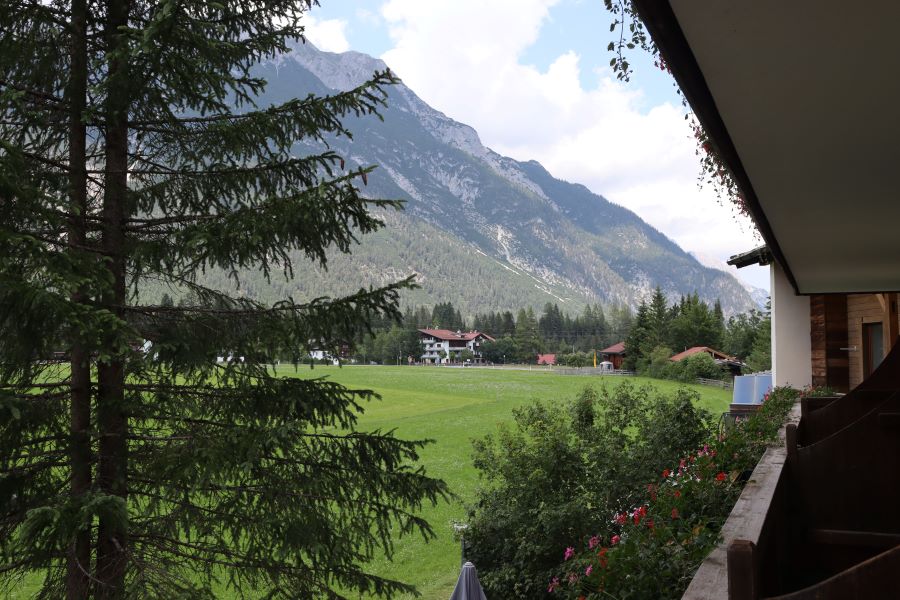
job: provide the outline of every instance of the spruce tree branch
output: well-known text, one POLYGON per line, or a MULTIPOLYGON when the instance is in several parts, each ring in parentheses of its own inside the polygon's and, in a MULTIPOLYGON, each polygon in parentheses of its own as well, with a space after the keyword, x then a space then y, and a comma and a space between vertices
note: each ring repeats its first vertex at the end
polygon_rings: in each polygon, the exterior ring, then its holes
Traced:
POLYGON ((31 473, 37 471, 41 471, 53 468, 68 466, 68 461, 43 461, 45 462, 31 463, 27 465, 18 466, 7 469, 0 468, 0 474, 20 474, 31 473))
POLYGON ((33 89, 10 81, 9 80, 0 78, 0 86, 9 88, 26 94, 42 101, 60 105, 59 110, 66 110, 68 103, 64 99, 42 91, 33 89))
POLYGON ((310 97, 300 100, 290 100, 278 106, 256 111, 236 114, 232 113, 208 116, 194 117, 172 117, 167 119, 145 120, 136 120, 129 122, 130 126, 137 130, 141 131, 143 127, 165 125, 201 125, 221 123, 225 122, 232 123, 258 118, 261 114, 271 117, 292 114, 305 109, 325 104, 338 106, 347 105, 360 96, 373 90, 380 90, 382 86, 398 83, 399 79, 389 70, 374 73, 371 79, 352 89, 347 91, 321 97, 310 97))

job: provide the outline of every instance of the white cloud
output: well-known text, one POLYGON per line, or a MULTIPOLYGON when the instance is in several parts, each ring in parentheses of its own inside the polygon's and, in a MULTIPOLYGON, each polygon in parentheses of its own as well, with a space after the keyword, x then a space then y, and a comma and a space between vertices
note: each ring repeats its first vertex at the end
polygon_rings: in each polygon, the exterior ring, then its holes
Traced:
POLYGON ((368 26, 377 27, 382 24, 382 20, 379 14, 368 9, 364 8, 359 8, 354 12, 357 19, 368 26))
POLYGON ((583 184, 612 201, 628 207, 686 249, 711 254, 722 260, 757 243, 748 224, 738 225, 729 207, 720 206, 711 191, 697 189, 698 157, 682 107, 667 103, 643 111, 639 106, 645 99, 615 80, 608 70, 599 69, 593 86, 583 86, 578 54, 571 51, 559 55, 545 71, 521 62, 524 51, 536 41, 557 0, 388 0, 381 8, 394 46, 381 57, 428 103, 457 120, 475 126, 485 144, 499 152, 521 160, 537 159, 556 177, 583 184))
POLYGON ((307 13, 304 17, 305 37, 319 49, 324 51, 340 53, 350 50, 350 44, 346 37, 347 21, 343 19, 326 19, 320 20, 307 13))

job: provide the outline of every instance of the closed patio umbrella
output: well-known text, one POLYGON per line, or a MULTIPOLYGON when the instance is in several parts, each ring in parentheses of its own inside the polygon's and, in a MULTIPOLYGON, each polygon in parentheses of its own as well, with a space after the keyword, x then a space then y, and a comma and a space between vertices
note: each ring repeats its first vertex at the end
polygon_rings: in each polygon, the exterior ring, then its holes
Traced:
POLYGON ((463 566, 456 586, 449 600, 487 600, 479 581, 474 564, 470 562, 466 562, 463 566))

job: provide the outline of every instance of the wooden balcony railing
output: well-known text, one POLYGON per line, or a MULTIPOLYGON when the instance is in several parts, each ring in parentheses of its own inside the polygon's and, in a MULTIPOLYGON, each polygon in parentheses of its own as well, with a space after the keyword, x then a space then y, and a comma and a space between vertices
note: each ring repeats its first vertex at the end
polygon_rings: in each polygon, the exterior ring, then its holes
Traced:
POLYGON ((792 600, 861 598, 900 598, 900 348, 898 344, 868 380, 842 398, 801 402, 794 410, 782 433, 785 446, 766 450, 722 530, 723 541, 701 565, 683 598, 691 599, 755 600, 763 598, 792 600))

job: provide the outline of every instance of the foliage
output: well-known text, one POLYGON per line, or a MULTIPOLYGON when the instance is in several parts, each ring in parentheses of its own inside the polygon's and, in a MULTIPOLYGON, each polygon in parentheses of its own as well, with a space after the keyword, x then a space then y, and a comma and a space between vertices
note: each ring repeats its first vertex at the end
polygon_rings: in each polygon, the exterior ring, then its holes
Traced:
POLYGON ((312 2, 268 0, 249 10, 245 2, 77 0, 72 1, 0 4, 0 341, 0 589, 8 593, 23 572, 43 571, 42 597, 211 597, 218 581, 238 595, 256 592, 271 597, 340 597, 339 590, 389 596, 410 586, 369 574, 361 565, 378 553, 392 555, 393 532, 433 534, 418 509, 447 495, 446 486, 414 466, 424 442, 401 440, 387 433, 354 431, 358 413, 375 394, 324 381, 278 377, 262 362, 277 356, 306 357, 313 346, 335 353, 379 317, 397 320, 399 294, 410 281, 302 303, 285 296, 270 306, 249 298, 239 289, 242 271, 290 277, 295 260, 327 266, 329 252, 348 253, 359 237, 383 227, 373 210, 392 211, 399 203, 362 196, 355 184, 365 183, 372 168, 349 164, 333 149, 298 157, 294 149, 350 136, 345 118, 377 117, 396 78, 387 70, 347 92, 256 106, 265 83, 253 69, 302 38, 301 18, 312 2), (148 282, 185 292, 180 302, 151 303, 142 294, 148 282), (215 290, 201 284, 200 272, 227 273, 230 285, 215 290), (246 357, 217 365, 216 356, 246 357))
MULTIPOLYGON (((645 372, 654 372, 658 376, 677 378, 664 373, 665 367, 660 356, 654 354, 660 348, 668 348, 678 352, 697 346, 702 346, 720 349, 724 341, 729 336, 720 302, 715 302, 712 307, 702 301, 696 293, 681 297, 680 301, 669 306, 658 286, 649 304, 643 303, 639 307, 632 327, 625 341, 625 368, 645 372)), ((731 322, 743 324, 747 319, 731 322)))
POLYGON ((672 350, 668 347, 664 346, 658 346, 650 353, 649 360, 649 364, 646 373, 648 376, 661 379, 666 378, 677 379, 677 377, 670 377, 672 362, 670 359, 673 354, 672 350))
POLYGON ((708 414, 694 406, 697 394, 682 388, 667 397, 647 386, 637 387, 623 381, 617 388, 584 389, 573 401, 555 404, 537 402, 514 411, 514 427, 501 426, 497 434, 475 442, 474 462, 484 478, 484 487, 478 491, 467 537, 470 546, 467 557, 478 565, 481 581, 489 597, 512 598, 544 598, 547 582, 556 569, 559 545, 602 527, 609 514, 635 499, 634 481, 644 481, 700 442, 708 433, 708 414))
POLYGON ((557 355, 557 364, 569 367, 586 367, 593 366, 594 354, 590 352, 576 352, 574 353, 565 353, 557 355))
POLYGON ((515 362, 518 354, 517 346, 511 337, 504 337, 492 342, 485 342, 482 347, 482 354, 486 361, 498 364, 505 364, 511 362, 515 362))
POLYGON ((458 309, 454 309, 452 302, 437 303, 433 309, 430 327, 440 329, 446 329, 455 331, 465 329, 465 323, 458 309))
POLYGON ((771 348, 771 317, 768 310, 764 317, 760 320, 759 329, 752 346, 751 351, 746 361, 751 370, 756 371, 766 371, 772 369, 771 348))
POLYGON ((683 382, 694 382, 699 378, 719 380, 730 380, 730 371, 726 368, 717 364, 713 358, 705 352, 697 352, 678 361, 669 361, 662 377, 683 382))
POLYGON ((407 364, 409 358, 418 361, 422 353, 422 348, 419 334, 415 328, 394 324, 390 329, 380 331, 377 335, 365 336, 364 341, 355 346, 354 357, 365 364, 372 361, 384 364, 407 364))
POLYGON ((800 389, 800 396, 813 398, 822 397, 833 397, 839 394, 836 390, 827 386, 814 386, 810 385, 800 389))
MULTIPOLYGON (((472 320, 473 330, 481 331, 495 338, 495 342, 486 342, 481 350, 484 360, 494 363, 534 363, 537 354, 559 348, 564 354, 574 347, 584 348, 585 352, 577 355, 576 361, 582 363, 582 356, 589 353, 590 359, 580 367, 593 364, 593 352, 604 347, 630 326, 631 312, 626 306, 613 306, 609 308, 612 317, 608 322, 600 305, 587 305, 582 314, 573 318, 559 309, 558 305, 547 303, 539 320, 530 307, 520 309, 516 318, 510 311, 476 314, 472 320)), ((465 331, 469 329, 459 311, 451 301, 437 304, 430 312, 426 307, 408 307, 399 325, 390 319, 374 320, 371 333, 360 336, 355 345, 354 358, 363 362, 372 360, 388 364, 396 361, 398 344, 402 347, 401 356, 411 356, 417 360, 421 355, 416 328, 438 327, 465 331)))
POLYGON ((710 438, 697 452, 686 453, 648 480, 643 496, 621 511, 611 512, 601 526, 560 546, 556 555, 561 562, 555 574, 549 578, 547 590, 563 598, 593 600, 612 597, 623 599, 661 598, 680 598, 698 566, 719 541, 719 532, 751 471, 768 445, 774 442, 789 410, 798 396, 798 391, 787 388, 778 388, 769 394, 758 412, 728 429, 723 436, 710 438))
POLYGON ((721 350, 727 354, 743 359, 747 358, 751 353, 758 336, 770 337, 770 332, 768 326, 763 324, 765 314, 761 311, 754 309, 747 313, 743 313, 731 316, 728 320, 721 350))

